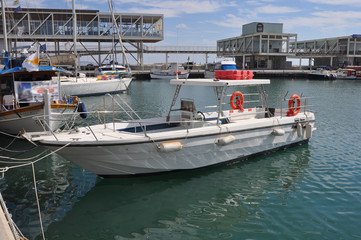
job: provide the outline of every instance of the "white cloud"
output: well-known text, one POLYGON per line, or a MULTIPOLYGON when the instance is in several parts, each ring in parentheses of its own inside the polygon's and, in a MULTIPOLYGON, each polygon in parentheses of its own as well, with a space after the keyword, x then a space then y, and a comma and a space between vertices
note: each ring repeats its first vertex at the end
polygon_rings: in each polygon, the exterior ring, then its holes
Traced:
POLYGON ((220 20, 214 21, 209 21, 209 22, 214 24, 217 25, 224 27, 237 28, 242 28, 242 25, 245 24, 244 19, 245 18, 238 17, 232 14, 227 14, 223 19, 225 20, 218 19, 220 20))
POLYGON ((319 4, 322 5, 322 4, 329 5, 344 5, 357 6, 361 6, 361 1, 359 0, 341 0, 343 1, 337 0, 306 0, 306 1, 319 4))
POLYGON ((263 14, 279 14, 290 13, 299 12, 300 10, 298 9, 285 6, 265 5, 267 6, 258 7, 254 9, 255 12, 263 14))
POLYGON ((175 27, 178 29, 188 29, 190 28, 186 25, 182 23, 183 24, 179 24, 175 27))
MULTIPOLYGON (((216 12, 217 11, 224 6, 229 6, 230 4, 217 0, 187 0, 179 1, 165 0, 167 1, 161 0, 152 0, 154 1, 148 0, 141 1, 125 0, 127 1, 121 0, 116 0, 116 6, 121 6, 122 3, 136 3, 137 6, 128 8, 127 10, 132 12, 149 13, 161 13, 165 15, 165 17, 180 17, 185 14, 208 13, 216 12)), ((235 3, 233 2, 230 3, 233 4, 235 3)))
POLYGON ((353 11, 348 11, 344 12, 340 11, 323 11, 321 12, 315 12, 310 16, 283 19, 282 21, 284 24, 287 31, 298 32, 298 29, 302 27, 308 28, 310 33, 311 31, 314 34, 320 35, 321 31, 325 35, 332 37, 339 36, 349 35, 355 33, 355 29, 360 29, 361 25, 361 12, 353 11), (352 24, 349 23, 352 21, 352 24))

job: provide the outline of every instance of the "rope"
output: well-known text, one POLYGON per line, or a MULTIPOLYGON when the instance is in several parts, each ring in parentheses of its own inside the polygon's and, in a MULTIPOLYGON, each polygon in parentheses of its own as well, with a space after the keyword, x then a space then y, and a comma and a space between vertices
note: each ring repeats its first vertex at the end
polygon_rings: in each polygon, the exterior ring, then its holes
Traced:
POLYGON ((53 154, 61 150, 71 144, 72 143, 67 143, 67 144, 61 147, 54 151, 52 151, 48 154, 47 154, 40 158, 32 162, 28 162, 20 165, 14 166, 10 166, 6 167, 7 169, 7 170, 20 167, 27 166, 31 164, 35 163, 53 154))
POLYGON ((17 161, 28 161, 38 157, 47 151, 46 149, 45 151, 44 151, 39 154, 32 157, 26 158, 20 159, 22 158, 15 158, 4 156, 0 156, 0 160, 1 158, 4 159, 5 159, 17 161))
POLYGON ((43 240, 45 240, 45 236, 43 227, 41 213, 39 200, 37 190, 36 178, 34 164, 33 162, 31 163, 32 167, 33 176, 34 184, 34 189, 37 203, 39 218, 40 224, 43 240))
POLYGON ((4 147, 0 147, 0 152, 4 151, 9 152, 17 153, 26 152, 31 150, 35 148, 33 148, 28 150, 22 150, 18 151, 16 150, 12 150, 8 149, 15 141, 17 139, 24 139, 18 135, 20 135, 21 134, 15 135, 17 136, 13 135, 3 132, 0 131, 0 135, 1 134, 12 137, 13 139, 8 145, 4 147))
MULTIPOLYGON (((44 156, 36 160, 31 162, 27 162, 23 164, 15 166, 10 166, 2 168, 0 168, 1 178, 4 178, 4 174, 10 169, 15 168, 26 166, 31 164, 32 166, 33 180, 34 184, 34 188, 37 204, 39 218, 42 235, 43 240, 46 240, 42 221, 40 205, 38 194, 37 186, 36 181, 36 177, 34 164, 39 161, 61 150, 71 144, 69 143, 61 147, 54 151, 52 151, 44 156)), ((29 159, 33 159, 44 153, 45 151, 40 154, 34 157, 28 158, 29 159)), ((21 239, 25 239, 22 234, 21 234, 23 238, 21 239)), ((4 158, 6 157, 1 157, 4 158)))

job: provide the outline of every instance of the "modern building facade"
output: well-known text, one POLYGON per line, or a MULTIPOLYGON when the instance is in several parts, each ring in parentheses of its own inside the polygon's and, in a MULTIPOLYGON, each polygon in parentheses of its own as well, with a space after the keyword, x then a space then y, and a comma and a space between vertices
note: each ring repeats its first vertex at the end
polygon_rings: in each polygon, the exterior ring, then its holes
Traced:
POLYGON ((291 62, 286 59, 299 59, 299 66, 301 66, 302 59, 308 59, 310 64, 309 67, 328 66, 335 68, 350 65, 361 65, 361 34, 354 34, 349 36, 321 39, 302 41, 297 41, 297 34, 289 33, 283 33, 283 23, 265 23, 253 22, 242 26, 242 35, 232 38, 225 39, 217 41, 217 53, 218 57, 235 57, 238 68, 244 68, 248 67, 254 69, 287 69, 292 67, 291 62))
POLYGON ((219 57, 235 57, 238 68, 265 69, 282 69, 287 68, 286 58, 291 57, 295 55, 289 47, 291 43, 297 41, 297 34, 289 33, 283 33, 283 23, 261 23, 253 22, 242 26, 242 35, 232 38, 225 39, 217 41, 217 49, 219 57))
MULTIPOLYGON (((74 15, 72 9, 44 9, 24 8, 18 11, 14 8, 6 8, 1 12, 0 23, 0 49, 5 49, 6 47, 13 52, 24 42, 31 43, 37 42, 51 46, 54 53, 59 54, 76 50, 74 47, 74 38, 76 38, 78 55, 90 55, 100 65, 104 59, 104 54, 109 53, 109 46, 115 46, 119 43, 115 26, 110 12, 100 12, 97 10, 76 10, 74 15), (108 45, 103 52, 104 44, 108 45), (74 29, 76 29, 76 35, 74 35, 74 29), (68 42, 68 48, 64 47, 68 42), (73 24, 75 19, 76 25, 73 24)), ((120 13, 114 13, 116 23, 119 29, 122 41, 137 49, 137 56, 134 56, 140 64, 143 58, 143 43, 155 43, 164 39, 164 16, 161 14, 142 14, 120 13)))

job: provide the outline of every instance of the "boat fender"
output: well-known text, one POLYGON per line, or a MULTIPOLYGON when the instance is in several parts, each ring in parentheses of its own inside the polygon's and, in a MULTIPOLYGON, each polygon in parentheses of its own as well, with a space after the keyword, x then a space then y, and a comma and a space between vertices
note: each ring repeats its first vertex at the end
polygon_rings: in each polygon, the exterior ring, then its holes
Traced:
POLYGON ((302 137, 302 129, 303 131, 302 125, 303 124, 299 123, 297 125, 297 135, 298 137, 302 137))
POLYGON ((82 102, 81 101, 78 105, 78 112, 80 113, 80 117, 84 119, 87 118, 88 114, 84 103, 82 102))
POLYGON ((283 129, 279 128, 275 128, 274 130, 273 128, 272 134, 276 136, 282 136, 286 133, 285 132, 283 129))
POLYGON ((312 125, 308 123, 306 125, 306 138, 309 139, 312 137, 312 125))
POLYGON ((236 139, 233 135, 229 135, 227 136, 221 137, 216 140, 216 144, 221 145, 226 145, 231 143, 236 139))
POLYGON ((164 152, 172 152, 181 150, 183 147, 183 145, 179 142, 164 142, 159 144, 158 143, 158 147, 157 145, 159 151, 164 152))

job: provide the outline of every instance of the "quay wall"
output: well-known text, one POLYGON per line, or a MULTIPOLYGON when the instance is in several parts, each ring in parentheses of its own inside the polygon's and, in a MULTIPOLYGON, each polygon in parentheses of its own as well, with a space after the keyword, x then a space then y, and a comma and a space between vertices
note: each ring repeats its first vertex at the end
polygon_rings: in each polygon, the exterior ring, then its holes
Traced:
MULTIPOLYGON (((309 70, 252 70, 254 74, 254 78, 304 78, 308 78, 308 76, 310 72, 309 70)), ((150 71, 144 70, 134 70, 136 71, 132 71, 133 77, 134 75, 134 80, 149 80, 150 78, 150 71)), ((190 73, 189 78, 204 78, 204 70, 192 70, 190 73)))

